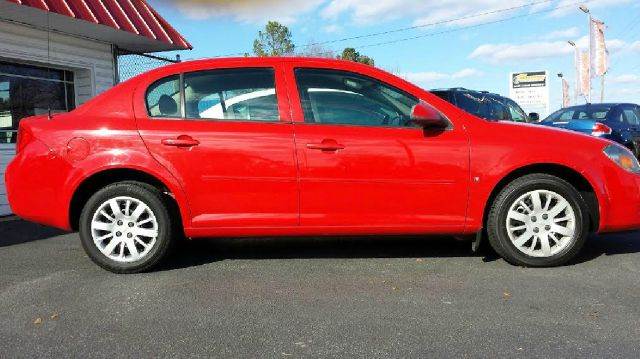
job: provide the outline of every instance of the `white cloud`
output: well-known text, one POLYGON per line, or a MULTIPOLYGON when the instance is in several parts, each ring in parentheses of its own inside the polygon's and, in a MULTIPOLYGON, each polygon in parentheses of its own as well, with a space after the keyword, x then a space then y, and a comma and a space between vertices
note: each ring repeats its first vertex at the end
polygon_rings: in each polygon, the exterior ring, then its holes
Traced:
POLYGON ((540 37, 544 40, 561 40, 572 39, 580 35, 580 29, 577 27, 573 27, 565 29, 550 32, 540 37))
POLYGON ((331 24, 323 27, 323 31, 327 33, 336 33, 341 32, 342 28, 340 25, 336 24, 331 24))
POLYGON ((453 73, 433 72, 418 72, 406 73, 399 75, 408 81, 419 84, 430 84, 435 82, 439 82, 445 80, 455 79, 457 80, 465 78, 480 77, 484 75, 484 73, 476 69, 470 68, 466 68, 459 71, 453 73))
POLYGON ((200 19, 229 17, 237 21, 249 23, 263 23, 269 20, 273 20, 288 24, 295 22, 301 14, 307 13, 320 6, 326 0, 307 0, 303 1, 283 0, 180 0, 172 3, 186 16, 195 19, 200 19))
POLYGON ((607 81, 612 83, 623 84, 640 84, 640 75, 632 74, 622 74, 624 75, 612 76, 607 77, 607 81))
MULTIPOLYGON (((550 58, 573 54, 574 50, 566 41, 537 41, 533 42, 512 44, 513 43, 486 44, 478 46, 469 56, 470 59, 476 59, 495 64, 506 62, 539 60, 537 59, 550 58)), ((625 50, 640 51, 640 41, 629 45, 625 41, 618 39, 612 39, 607 41, 607 45, 608 49, 611 54, 625 50)), ((588 37, 584 36, 574 41, 579 48, 587 50, 588 46, 588 37)))
POLYGON ((511 44, 507 43, 499 44, 485 44, 478 47, 468 56, 472 59, 477 59, 491 63, 497 64, 507 61, 517 61, 530 60, 553 57, 561 55, 565 55, 573 53, 572 47, 565 41, 557 41, 553 42, 535 42, 520 44, 511 44))
MULTIPOLYGON (((172 4, 188 17, 199 19, 227 17, 240 22, 262 23, 268 20, 275 20, 285 23, 292 23, 300 20, 300 16, 311 14, 315 9, 325 19, 335 19, 345 17, 357 24, 378 24, 385 21, 404 19, 416 25, 430 24, 462 17, 470 17, 456 22, 446 22, 450 26, 470 25, 502 18, 524 12, 535 12, 546 9, 557 8, 550 15, 555 17, 563 16, 577 11, 574 0, 560 0, 547 3, 539 3, 521 10, 503 11, 481 16, 474 15, 530 4, 531 0, 378 0, 307 0, 303 1, 295 0, 157 0, 172 4)), ((638 0, 600 0, 587 3, 593 9, 634 3, 638 0)))
MULTIPOLYGON (((441 1, 427 0, 330 0, 329 4, 322 11, 322 17, 334 19, 345 14, 358 24, 368 24, 410 17, 414 17, 414 25, 423 25, 492 11, 527 4, 531 0, 512 0, 508 2, 501 0, 445 0, 441 1)), ((458 21, 448 25, 468 25, 504 17, 514 11, 486 15, 479 17, 475 17, 458 21)))
MULTIPOLYGON (((561 0, 535 4, 527 8, 504 11, 496 11, 531 4, 531 0, 403 0, 329 0, 328 5, 323 8, 321 13, 324 18, 335 19, 341 16, 348 16, 355 24, 371 24, 400 19, 412 19, 414 25, 422 25, 436 23, 449 20, 454 18, 469 17, 459 21, 446 23, 450 26, 458 26, 471 25, 503 18, 520 13, 534 13, 545 10, 551 10, 550 16, 559 17, 574 13, 580 14, 575 0, 561 0), (488 13, 482 16, 473 16, 482 13, 488 13)), ((599 0, 586 3, 592 9, 624 5, 636 2, 638 0, 599 0)))
POLYGON ((484 75, 484 73, 483 72, 476 69, 470 68, 466 68, 464 69, 459 71, 452 74, 451 76, 453 79, 457 79, 473 77, 479 77, 484 75))
POLYGON ((428 83, 435 82, 449 78, 451 76, 444 73, 438 72, 415 72, 409 73, 401 74, 401 77, 411 82, 418 83, 428 83))
MULTIPOLYGON (((575 0, 560 0, 557 4, 555 10, 548 15, 551 17, 560 17, 565 16, 572 13, 576 14, 580 14, 580 10, 579 10, 575 0)), ((600 0, 596 1, 591 1, 584 4, 591 10, 615 6, 624 5, 636 2, 638 0, 600 0)))

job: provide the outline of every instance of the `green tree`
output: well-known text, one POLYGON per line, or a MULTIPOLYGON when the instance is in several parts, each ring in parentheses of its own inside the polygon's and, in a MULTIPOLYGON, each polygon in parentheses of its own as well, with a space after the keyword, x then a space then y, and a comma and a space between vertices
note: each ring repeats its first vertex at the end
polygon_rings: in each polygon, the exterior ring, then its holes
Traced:
POLYGON ((336 53, 332 49, 325 47, 320 43, 310 40, 307 45, 303 46, 301 50, 297 55, 307 57, 330 58, 336 58, 336 53))
POLYGON ((341 55, 337 55, 339 59, 357 62, 372 66, 374 66, 375 62, 371 57, 361 54, 353 48, 348 47, 344 49, 341 55))
POLYGON ((285 26, 275 21, 269 21, 266 25, 264 31, 259 31, 258 35, 253 44, 253 49, 254 55, 261 57, 268 56, 286 56, 294 53, 295 47, 291 39, 292 37, 290 30, 285 26))

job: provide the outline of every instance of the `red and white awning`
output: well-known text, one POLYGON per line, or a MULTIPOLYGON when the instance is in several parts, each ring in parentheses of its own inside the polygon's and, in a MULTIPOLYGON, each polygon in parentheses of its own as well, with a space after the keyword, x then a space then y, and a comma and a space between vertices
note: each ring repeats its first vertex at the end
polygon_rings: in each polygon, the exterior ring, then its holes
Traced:
POLYGON ((94 37, 98 40, 111 42, 127 50, 144 52, 174 50, 193 49, 189 42, 180 34, 144 0, 0 0, 0 19, 5 18, 43 27, 48 26, 53 30, 74 33, 74 27, 81 36, 94 37), (83 31, 88 26, 92 26, 103 31, 83 31), (122 32, 140 38, 134 40, 131 36, 123 36, 122 32), (39 24, 32 24, 39 20, 39 24), (114 30, 120 34, 115 35, 114 30))

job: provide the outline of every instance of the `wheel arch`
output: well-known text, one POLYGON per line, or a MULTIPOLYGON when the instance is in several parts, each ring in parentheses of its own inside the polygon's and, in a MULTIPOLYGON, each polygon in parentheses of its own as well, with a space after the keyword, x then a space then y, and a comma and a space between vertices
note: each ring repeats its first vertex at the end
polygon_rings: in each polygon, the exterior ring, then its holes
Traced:
POLYGON ((483 223, 485 229, 491 205, 500 192, 510 183, 514 180, 520 177, 531 174, 539 173, 552 175, 563 179, 575 187, 583 197, 587 205, 589 213, 589 230, 592 232, 597 232, 600 224, 600 208, 597 194, 594 187, 588 179, 579 172, 572 168, 567 166, 553 163, 540 163, 520 167, 508 173, 495 185, 486 202, 483 214, 483 223))
POLYGON ((166 194, 170 204, 174 207, 169 210, 179 217, 179 222, 182 227, 185 223, 184 220, 185 216, 172 187, 159 177, 138 169, 120 167, 118 168, 110 168, 99 171, 92 174, 83 179, 75 189, 71 197, 68 214, 69 225, 72 230, 78 230, 80 215, 85 204, 88 200, 95 192, 108 185, 119 182, 128 181, 134 181, 144 183, 152 186, 166 194))

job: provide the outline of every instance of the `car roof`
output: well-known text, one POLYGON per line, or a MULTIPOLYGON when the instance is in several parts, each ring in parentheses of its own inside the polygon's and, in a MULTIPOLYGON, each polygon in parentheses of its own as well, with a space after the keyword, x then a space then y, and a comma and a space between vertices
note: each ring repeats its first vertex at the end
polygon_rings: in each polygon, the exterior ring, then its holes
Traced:
POLYGON ((605 107, 615 107, 623 105, 639 106, 637 104, 629 103, 586 103, 588 104, 576 105, 564 108, 561 110, 578 110, 587 108, 592 106, 605 107))
POLYGON ((507 97, 494 93, 487 91, 485 91, 473 90, 461 87, 457 87, 455 88, 431 89, 430 91, 433 92, 465 92, 470 93, 479 94, 491 97, 497 97, 502 99, 506 99, 507 97))
MULTIPOLYGON (((179 69, 183 69, 191 67, 195 67, 210 66, 214 67, 232 63, 245 63, 249 66, 255 66, 256 64, 267 65, 296 62, 302 63, 313 62, 320 62, 334 65, 338 67, 361 67, 370 69, 375 67, 357 62, 346 60, 330 58, 306 57, 295 56, 287 57, 258 57, 253 56, 249 57, 231 57, 207 58, 183 61, 164 66, 155 70, 163 69, 166 70, 179 69)), ((152 69, 150 72, 156 71, 152 69)))

